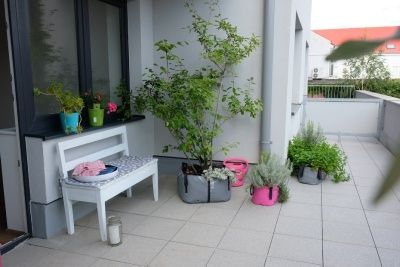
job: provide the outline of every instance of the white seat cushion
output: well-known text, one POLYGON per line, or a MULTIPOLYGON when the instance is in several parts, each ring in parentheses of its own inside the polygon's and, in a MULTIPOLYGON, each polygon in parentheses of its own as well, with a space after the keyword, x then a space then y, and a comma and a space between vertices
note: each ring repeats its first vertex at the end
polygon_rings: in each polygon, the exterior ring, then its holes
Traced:
POLYGON ((108 183, 126 175, 152 162, 158 161, 156 158, 150 157, 123 156, 123 157, 105 163, 108 165, 112 165, 118 167, 118 175, 108 180, 95 182, 85 183, 86 182, 81 182, 70 177, 66 179, 61 179, 62 182, 71 185, 83 186, 100 188, 108 183))

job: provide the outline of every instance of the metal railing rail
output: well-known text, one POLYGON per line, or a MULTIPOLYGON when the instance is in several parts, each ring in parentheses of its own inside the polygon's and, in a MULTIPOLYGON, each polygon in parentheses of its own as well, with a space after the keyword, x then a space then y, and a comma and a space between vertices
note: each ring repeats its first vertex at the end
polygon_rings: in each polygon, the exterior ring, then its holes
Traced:
POLYGON ((334 84, 330 85, 325 84, 321 85, 315 84, 311 84, 313 85, 308 85, 308 97, 311 98, 355 98, 356 90, 354 85, 338 85, 334 84))

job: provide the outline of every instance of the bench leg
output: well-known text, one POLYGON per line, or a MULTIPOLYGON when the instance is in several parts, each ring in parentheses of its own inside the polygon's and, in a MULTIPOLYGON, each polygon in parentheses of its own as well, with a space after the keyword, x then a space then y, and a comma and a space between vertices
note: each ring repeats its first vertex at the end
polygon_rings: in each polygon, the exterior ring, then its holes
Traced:
POLYGON ((67 190, 66 191, 63 187, 62 191, 63 193, 63 199, 65 214, 67 227, 67 231, 70 235, 74 234, 74 227, 73 208, 72 202, 73 201, 69 200, 67 190))
POLYGON ((130 187, 130 188, 126 190, 126 194, 128 198, 132 198, 132 187, 130 187))
POLYGON ((106 216, 105 205, 105 201, 102 200, 100 196, 97 202, 97 212, 98 214, 99 228, 102 242, 107 240, 106 223, 106 216))
POLYGON ((153 192, 154 200, 157 201, 158 201, 158 174, 157 172, 152 175, 153 192))

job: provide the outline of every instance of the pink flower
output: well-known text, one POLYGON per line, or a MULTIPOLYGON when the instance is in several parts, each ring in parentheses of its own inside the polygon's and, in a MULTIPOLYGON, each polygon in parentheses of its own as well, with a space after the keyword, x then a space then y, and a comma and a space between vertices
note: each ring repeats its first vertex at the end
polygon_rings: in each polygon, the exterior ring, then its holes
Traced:
POLYGON ((113 113, 117 111, 117 104, 112 102, 108 102, 110 103, 107 103, 107 114, 113 113))

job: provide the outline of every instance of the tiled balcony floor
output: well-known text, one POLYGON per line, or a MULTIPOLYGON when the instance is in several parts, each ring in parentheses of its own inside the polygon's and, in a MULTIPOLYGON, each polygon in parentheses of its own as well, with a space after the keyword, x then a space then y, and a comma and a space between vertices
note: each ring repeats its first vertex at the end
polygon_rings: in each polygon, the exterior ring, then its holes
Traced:
MULTIPOLYGON (((231 201, 225 203, 192 205, 184 204, 176 194, 176 183, 174 177, 161 177, 160 186, 160 201, 154 202, 151 198, 151 187, 145 184, 139 185, 136 189, 135 199, 117 198, 107 204, 108 214, 119 214, 123 219, 124 242, 121 246, 112 248, 99 241, 99 233, 97 229, 97 218, 95 213, 77 222, 76 232, 73 236, 61 235, 48 240, 31 239, 3 256, 5 266, 41 266, 110 266, 114 267, 131 266, 171 266, 176 267, 209 266, 228 267, 241 266, 251 267, 262 266, 338 266, 342 267, 393 266, 400 266, 400 186, 388 194, 382 203, 375 206, 370 201, 392 156, 380 143, 373 139, 348 137, 339 142, 348 156, 349 164, 352 180, 341 184, 334 184, 328 180, 317 186, 299 184, 294 177, 290 181, 291 198, 288 203, 271 207, 256 206, 251 203, 244 188, 234 188, 231 201)), ((331 137, 331 142, 338 142, 338 137, 331 137)))

